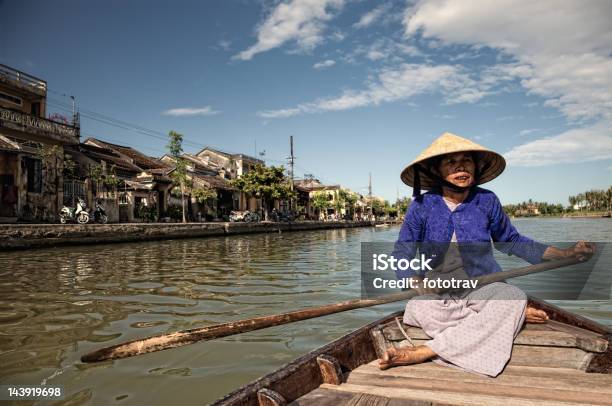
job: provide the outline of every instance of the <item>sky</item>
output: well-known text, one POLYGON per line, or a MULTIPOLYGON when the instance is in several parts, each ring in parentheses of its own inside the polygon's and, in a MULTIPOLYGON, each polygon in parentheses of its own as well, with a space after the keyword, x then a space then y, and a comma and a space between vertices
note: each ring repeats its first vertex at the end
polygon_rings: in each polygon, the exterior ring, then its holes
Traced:
POLYGON ((297 177, 310 173, 326 184, 339 184, 366 195, 370 172, 374 194, 392 201, 413 192, 400 181, 400 171, 437 137, 448 130, 501 153, 508 161, 504 174, 483 186, 495 192, 504 204, 532 200, 568 204, 567 197, 594 188, 608 188, 612 180, 612 1, 476 0, 370 1, 366 0, 198 1, 109 0, 105 2, 0 0, 0 62, 48 81, 49 110, 70 116, 72 95, 81 114, 82 140, 90 136, 133 147, 155 157, 166 153, 166 134, 172 129, 185 135, 185 152, 195 153, 205 146, 263 157, 268 165, 286 164, 289 153, 289 136, 293 134, 297 177))

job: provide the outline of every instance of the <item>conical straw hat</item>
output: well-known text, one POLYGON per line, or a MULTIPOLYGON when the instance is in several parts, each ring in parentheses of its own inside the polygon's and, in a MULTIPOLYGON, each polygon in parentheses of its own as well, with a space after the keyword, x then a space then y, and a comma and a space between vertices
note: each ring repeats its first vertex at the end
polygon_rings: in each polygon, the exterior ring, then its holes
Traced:
MULTIPOLYGON (((478 156, 479 176, 476 184, 482 184, 492 180, 502 173, 506 165, 505 160, 501 155, 463 137, 447 132, 440 136, 411 163, 402 171, 401 176, 402 181, 409 186, 414 187, 414 166, 418 164, 427 167, 427 162, 429 159, 451 153, 464 152, 476 152, 478 156)), ((430 189, 437 185, 438 181, 422 171, 419 173, 420 177, 421 188, 426 189, 430 189)))

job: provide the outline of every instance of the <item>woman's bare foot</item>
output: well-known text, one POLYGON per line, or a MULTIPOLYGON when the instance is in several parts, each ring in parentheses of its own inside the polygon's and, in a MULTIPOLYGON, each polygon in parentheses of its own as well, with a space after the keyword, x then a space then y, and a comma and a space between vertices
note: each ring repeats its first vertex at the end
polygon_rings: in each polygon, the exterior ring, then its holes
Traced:
POLYGON ((533 307, 527 306, 525 313, 525 319, 526 323, 542 324, 547 322, 549 318, 546 312, 542 310, 537 309, 533 307))
POLYGON ((437 355, 428 346, 422 345, 414 347, 400 348, 402 349, 391 348, 384 353, 383 356, 379 361, 379 369, 384 370, 396 366, 421 363, 437 355))

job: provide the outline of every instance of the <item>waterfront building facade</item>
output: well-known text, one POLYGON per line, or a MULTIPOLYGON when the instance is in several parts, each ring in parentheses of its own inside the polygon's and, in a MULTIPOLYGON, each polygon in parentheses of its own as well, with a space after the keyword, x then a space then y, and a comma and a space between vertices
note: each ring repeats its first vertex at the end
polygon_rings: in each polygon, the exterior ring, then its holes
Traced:
POLYGON ((71 121, 57 117, 53 120, 46 117, 47 83, 43 80, 0 63, 0 222, 29 221, 49 221, 53 219, 63 203, 63 187, 64 149, 79 144, 80 131, 77 116, 72 117, 71 121))

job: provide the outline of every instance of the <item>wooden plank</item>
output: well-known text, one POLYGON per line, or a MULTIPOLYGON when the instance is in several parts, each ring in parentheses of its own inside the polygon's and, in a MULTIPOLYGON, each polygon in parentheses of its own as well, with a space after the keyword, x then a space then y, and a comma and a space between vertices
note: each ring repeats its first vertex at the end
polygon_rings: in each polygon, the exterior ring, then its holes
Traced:
POLYGON ((332 389, 339 391, 354 393, 366 393, 398 400, 427 400, 435 404, 445 404, 475 406, 579 406, 583 406, 589 403, 579 402, 535 400, 486 395, 467 393, 438 391, 438 389, 432 390, 409 388, 394 388, 366 385, 358 385, 345 383, 338 386, 334 386, 323 384, 322 388, 332 389))
MULTIPOLYGON (((569 347, 580 348, 586 351, 602 353, 606 351, 608 347, 608 340, 596 333, 577 327, 554 321, 550 321, 545 324, 527 324, 519 334, 515 340, 515 344, 523 345, 569 347)), ((385 324, 382 329, 384 337, 390 341, 402 341, 406 339, 394 321, 385 324)), ((404 325, 405 332, 412 338, 419 340, 427 340, 431 338, 420 328, 404 325)))
MULTIPOLYGON (((612 375, 595 373, 587 373, 584 371, 568 368, 556 368, 529 366, 516 366, 508 365, 504 370, 500 376, 524 376, 534 378, 551 378, 564 377, 582 381, 587 380, 591 382, 595 382, 601 385, 610 385, 610 379, 612 379, 612 375)), ((447 371, 458 374, 467 374, 478 377, 482 375, 471 374, 456 368, 451 368, 432 362, 392 368, 382 372, 378 368, 378 361, 374 360, 355 369, 355 371, 365 369, 373 371, 377 370, 381 373, 392 373, 396 371, 412 370, 416 373, 426 374, 430 371, 447 371)), ((493 379, 483 375, 483 379, 493 379)))
POLYGON ((298 358, 276 371, 262 377, 230 393, 212 404, 216 406, 244 405, 257 406, 257 391, 263 388, 269 388, 279 393, 290 402, 317 388, 322 382, 316 357, 323 354, 327 354, 336 358, 344 369, 351 370, 363 364, 374 360, 376 356, 369 332, 378 325, 401 315, 404 312, 398 311, 364 326, 320 348, 310 352, 298 358))
POLYGON ((550 318, 550 320, 557 321, 570 325, 582 328, 594 332, 605 335, 612 333, 612 329, 607 326, 601 324, 582 316, 570 312, 547 302, 529 296, 529 305, 536 308, 546 311, 550 318))
POLYGON ((567 401, 577 403, 585 403, 593 405, 612 405, 612 396, 608 393, 594 392, 590 390, 579 389, 575 390, 560 388, 537 387, 521 385, 518 381, 516 385, 498 384, 497 380, 491 379, 487 382, 470 382, 434 379, 427 377, 414 377, 408 378, 388 375, 374 374, 356 374, 350 375, 346 383, 350 384, 381 387, 387 389, 399 388, 404 389, 433 390, 474 395, 498 396, 512 398, 545 401, 567 401))
POLYGON ((408 366, 392 368, 381 372, 377 366, 371 363, 351 371, 347 378, 347 382, 352 383, 352 379, 357 376, 392 376, 405 379, 428 379, 439 382, 444 385, 443 381, 463 382, 478 385, 486 385, 491 383, 499 385, 555 389, 568 389, 576 391, 585 391, 606 394, 612 398, 612 375, 599 375, 574 372, 573 374, 565 373, 554 373, 554 368, 539 368, 538 374, 531 371, 529 375, 517 373, 511 374, 503 373, 495 378, 487 377, 429 363, 428 365, 435 365, 435 368, 414 368, 414 366, 408 366))
POLYGON ((346 406, 387 406, 390 399, 380 396, 369 394, 361 394, 356 396, 355 396, 348 402, 347 402, 346 406))
MULTIPOLYGON (((508 365, 519 366, 535 366, 553 368, 570 368, 585 371, 594 355, 594 354, 578 348, 554 347, 529 346, 525 345, 514 345, 510 361, 508 365)), ((425 344, 427 340, 417 340, 413 340, 414 345, 420 345, 425 344)), ((398 348, 410 346, 406 341, 397 343, 398 348)))
POLYGON ((354 396, 361 396, 349 392, 335 391, 324 388, 318 388, 314 390, 290 403, 289 406, 334 406, 343 405, 350 401, 354 396))
POLYGON ((383 325, 380 325, 370 330, 370 335, 374 349, 378 358, 381 359, 385 351, 393 345, 385 338, 383 331, 383 325))
POLYGON ((274 391, 265 388, 258 390, 257 395, 259 406, 286 406, 287 402, 280 394, 274 391))
POLYGON ((385 401, 387 406, 454 406, 453 404, 447 403, 433 402, 429 400, 405 399, 392 399, 380 396, 333 390, 322 387, 320 387, 289 404, 289 406, 320 406, 357 405, 367 405, 371 403, 354 403, 357 402, 368 402, 374 400, 380 402, 385 401))
POLYGON ((319 366, 322 379, 324 383, 338 385, 342 383, 343 375, 340 364, 337 359, 328 355, 324 354, 317 357, 317 362, 319 366))

